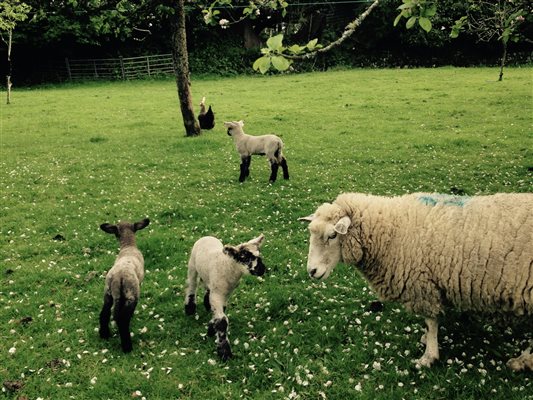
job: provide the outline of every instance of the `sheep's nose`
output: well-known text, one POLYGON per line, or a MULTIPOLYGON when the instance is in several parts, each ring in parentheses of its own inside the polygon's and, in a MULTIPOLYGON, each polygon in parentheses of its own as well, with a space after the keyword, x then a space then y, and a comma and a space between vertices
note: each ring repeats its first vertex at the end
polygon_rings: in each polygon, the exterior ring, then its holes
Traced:
POLYGON ((309 273, 310 277, 314 277, 314 276, 317 271, 317 269, 315 268, 309 271, 309 273))

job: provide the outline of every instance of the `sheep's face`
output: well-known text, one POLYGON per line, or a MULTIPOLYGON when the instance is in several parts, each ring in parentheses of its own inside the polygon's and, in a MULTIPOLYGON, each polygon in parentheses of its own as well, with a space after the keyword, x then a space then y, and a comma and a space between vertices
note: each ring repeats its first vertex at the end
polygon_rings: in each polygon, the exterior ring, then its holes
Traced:
POLYGON ((238 263, 246 266, 247 272, 258 277, 264 275, 266 268, 262 261, 260 253, 260 248, 264 240, 264 235, 261 234, 260 236, 245 243, 235 246, 230 246, 228 245, 224 247, 224 252, 233 258, 238 263))
POLYGON ((345 235, 351 223, 350 218, 342 215, 338 206, 330 204, 325 204, 318 209, 316 213, 304 218, 299 219, 303 221, 309 222, 310 239, 307 268, 310 277, 322 280, 327 278, 341 259, 341 249, 340 236, 345 235))
POLYGON ((227 129, 227 133, 229 136, 233 136, 234 132, 238 130, 241 131, 242 131, 242 127, 244 126, 244 122, 242 120, 238 121, 224 122, 224 125, 227 129))

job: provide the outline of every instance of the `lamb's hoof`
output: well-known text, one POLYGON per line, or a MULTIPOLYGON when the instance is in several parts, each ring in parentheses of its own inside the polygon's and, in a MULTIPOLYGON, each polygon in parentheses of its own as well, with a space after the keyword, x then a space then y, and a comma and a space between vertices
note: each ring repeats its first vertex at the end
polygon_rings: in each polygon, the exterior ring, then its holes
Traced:
POLYGON ((124 353, 129 353, 131 352, 133 348, 132 349, 132 344, 130 343, 124 343, 126 344, 122 344, 122 349, 124 353))
POLYGON ((508 360, 507 365, 510 369, 516 372, 518 372, 528 370, 533 371, 533 355, 531 354, 523 354, 518 357, 508 360))
POLYGON ((216 331, 212 322, 211 321, 208 325, 208 329, 207 334, 209 337, 213 337, 216 333, 216 331))
POLYGON ((222 343, 217 347, 217 352, 222 361, 226 361, 229 359, 233 357, 233 355, 231 351, 229 343, 226 341, 222 343))
POLYGON ((108 327, 103 327, 105 328, 100 328, 99 332, 100 338, 105 339, 109 339, 111 335, 111 333, 108 327))
POLYGON ((414 361, 417 369, 425 368, 429 368, 438 358, 424 354, 422 357, 417 360, 414 361))
POLYGON ((195 314, 196 310, 196 304, 191 302, 185 305, 185 311, 186 315, 190 316, 195 314))

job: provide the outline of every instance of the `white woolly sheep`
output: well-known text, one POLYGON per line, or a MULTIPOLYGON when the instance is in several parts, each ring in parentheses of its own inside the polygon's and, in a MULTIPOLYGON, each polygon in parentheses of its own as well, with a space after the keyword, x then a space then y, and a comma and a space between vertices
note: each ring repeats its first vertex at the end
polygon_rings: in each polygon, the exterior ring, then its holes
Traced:
POLYGON ((264 240, 264 234, 238 246, 223 245, 219 239, 211 236, 202 237, 193 246, 188 264, 188 272, 187 287, 185 299, 185 313, 192 316, 196 310, 196 293, 199 280, 206 289, 204 300, 204 305, 207 311, 212 311, 212 317, 208 326, 208 335, 213 337, 216 333, 217 352, 221 359, 225 361, 233 356, 227 336, 228 322, 225 310, 229 296, 238 285, 242 275, 247 274, 262 276, 266 271, 260 255, 260 248, 264 240))
POLYGON ((224 126, 228 129, 227 134, 233 138, 237 150, 240 155, 241 159, 239 182, 244 182, 249 175, 249 170, 252 155, 265 155, 269 161, 271 166, 271 174, 269 180, 270 183, 276 182, 279 166, 282 167, 284 179, 289 179, 289 173, 286 160, 282 153, 283 143, 281 139, 277 136, 272 134, 257 136, 249 135, 243 132, 244 121, 240 121, 224 122, 224 126))
POLYGON ((105 223, 100 226, 103 231, 116 236, 120 244, 120 250, 114 264, 106 275, 103 306, 99 317, 100 325, 99 331, 100 337, 106 339, 110 337, 109 322, 113 306, 113 316, 118 328, 121 341, 122 350, 129 353, 132 349, 132 343, 129 328, 131 319, 140 296, 140 286, 144 277, 144 259, 142 254, 136 246, 135 232, 144 228, 149 225, 149 218, 136 223, 122 222, 116 225, 105 223))
MULTIPOLYGON (((339 195, 333 204, 327 203, 319 207, 313 215, 301 219, 309 222, 310 240, 307 269, 310 276, 319 279, 326 279, 338 262, 356 265, 382 300, 399 301, 409 310, 424 317, 428 329, 423 338, 426 344, 425 354, 416 362, 420 366, 429 366, 439 358, 437 317, 449 306, 465 311, 521 316, 527 324, 533 320, 533 194, 499 194, 488 196, 465 197, 419 193, 390 198, 360 194, 349 193, 339 195)), ((507 363, 512 370, 533 369, 533 356, 529 349, 507 363)))

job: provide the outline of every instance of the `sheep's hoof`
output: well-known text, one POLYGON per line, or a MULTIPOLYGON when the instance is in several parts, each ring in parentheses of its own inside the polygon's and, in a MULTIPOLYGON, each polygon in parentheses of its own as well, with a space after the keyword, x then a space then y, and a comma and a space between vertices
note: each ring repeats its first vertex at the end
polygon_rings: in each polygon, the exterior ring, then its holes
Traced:
POLYGON ((212 322, 211 321, 208 325, 208 329, 207 334, 209 337, 213 337, 216 333, 216 331, 212 322))
POLYGON ((218 354, 222 361, 226 361, 231 358, 233 357, 233 355, 231 351, 229 343, 226 341, 218 345, 217 350, 218 354))
POLYGON ((422 357, 417 360, 415 360, 415 364, 417 369, 421 369, 423 367, 428 368, 439 358, 425 354, 422 357))
POLYGON ((106 339, 110 338, 111 334, 111 333, 108 327, 101 327, 99 331, 100 338, 105 339, 106 339))
POLYGON ((122 344, 122 349, 124 353, 128 353, 132 351, 133 347, 132 349, 132 344, 130 343, 124 343, 126 344, 122 344))
POLYGON ((185 305, 185 311, 186 315, 190 316, 195 314, 196 310, 196 304, 193 302, 191 302, 185 305))

